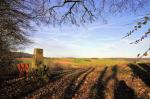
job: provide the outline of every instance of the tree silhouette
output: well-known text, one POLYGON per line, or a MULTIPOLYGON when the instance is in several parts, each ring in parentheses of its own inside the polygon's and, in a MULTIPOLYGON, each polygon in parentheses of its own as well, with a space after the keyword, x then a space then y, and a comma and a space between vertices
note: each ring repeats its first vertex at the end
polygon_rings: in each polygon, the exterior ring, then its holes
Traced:
MULTIPOLYGON (((147 25, 147 24, 150 20, 150 14, 147 14, 147 15, 139 20, 138 19, 137 25, 134 26, 133 30, 129 31, 126 35, 127 36, 122 37, 124 38, 128 37, 132 35, 133 35, 133 33, 137 31, 145 25, 147 25)), ((133 42, 129 43, 132 44, 139 44, 141 42, 150 35, 150 28, 146 31, 148 32, 143 33, 143 35, 138 39, 133 42)), ((149 53, 150 49, 149 47, 143 54, 138 54, 137 57, 142 58, 144 56, 148 56, 148 51, 149 53)))
MULTIPOLYGON (((28 31, 33 30, 33 27, 31 26, 31 22, 35 22, 35 23, 39 24, 42 22, 53 25, 60 25, 71 24, 79 26, 86 23, 91 23, 99 18, 103 19, 105 22, 105 13, 117 14, 126 11, 135 12, 143 8, 144 6, 147 2, 147 0, 0 0, 0 65, 2 65, 6 66, 7 65, 3 63, 10 63, 12 62, 7 62, 8 56, 11 61, 13 58, 11 54, 12 51, 24 46, 29 43, 30 43, 29 37, 30 35, 28 31)), ((143 24, 143 23, 139 23, 139 25, 143 24)), ((147 23, 145 22, 144 22, 145 25, 147 23)))

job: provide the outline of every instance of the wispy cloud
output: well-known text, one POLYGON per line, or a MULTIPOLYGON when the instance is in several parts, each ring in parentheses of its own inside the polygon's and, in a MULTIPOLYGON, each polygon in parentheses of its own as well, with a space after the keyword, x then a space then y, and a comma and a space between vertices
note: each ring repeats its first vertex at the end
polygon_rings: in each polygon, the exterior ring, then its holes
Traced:
MULTIPOLYGON (((142 42, 136 45, 134 44, 128 44, 142 35, 138 33, 136 33, 130 37, 129 38, 121 39, 125 34, 125 33, 129 31, 131 26, 125 25, 123 24, 126 24, 126 20, 122 20, 127 18, 132 21, 133 17, 131 18, 127 16, 128 17, 120 18, 121 19, 116 18, 112 18, 108 24, 102 24, 99 22, 93 23, 95 24, 88 25, 84 27, 64 26, 60 28, 61 27, 55 27, 42 25, 36 28, 38 30, 33 34, 35 35, 31 38, 35 43, 26 49, 24 50, 27 52, 32 53, 33 49, 36 48, 43 48, 44 50, 44 55, 50 57, 134 57, 139 53, 141 53, 145 51, 149 46, 150 39, 146 39, 142 42)), ((141 33, 145 32, 145 28, 146 30, 150 25, 146 27, 139 31, 141 33)))

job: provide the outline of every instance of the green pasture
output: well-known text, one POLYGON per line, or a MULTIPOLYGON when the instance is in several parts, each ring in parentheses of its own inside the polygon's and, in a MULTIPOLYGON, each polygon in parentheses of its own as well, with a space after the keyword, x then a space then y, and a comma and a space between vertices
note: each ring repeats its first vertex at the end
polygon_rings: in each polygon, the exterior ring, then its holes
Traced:
MULTIPOLYGON (((112 65, 116 65, 121 64, 119 65, 123 64, 134 63, 136 59, 122 58, 45 58, 44 60, 44 64, 48 66, 49 66, 54 63, 60 63, 60 64, 64 63, 63 65, 79 66, 99 66, 108 65, 108 66, 112 65)), ((21 62, 26 63, 30 63, 28 64, 32 65, 32 58, 29 58, 25 59, 21 59, 21 62)), ((136 61, 139 63, 147 63, 149 62, 150 64, 150 59, 143 59, 136 61)))

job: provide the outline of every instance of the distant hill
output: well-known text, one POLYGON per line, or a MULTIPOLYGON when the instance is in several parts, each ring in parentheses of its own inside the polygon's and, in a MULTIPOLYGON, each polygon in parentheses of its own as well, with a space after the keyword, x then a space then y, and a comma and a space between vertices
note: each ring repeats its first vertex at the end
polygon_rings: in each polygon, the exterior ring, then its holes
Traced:
POLYGON ((13 52, 13 54, 15 57, 16 58, 32 58, 32 54, 20 52, 13 52))

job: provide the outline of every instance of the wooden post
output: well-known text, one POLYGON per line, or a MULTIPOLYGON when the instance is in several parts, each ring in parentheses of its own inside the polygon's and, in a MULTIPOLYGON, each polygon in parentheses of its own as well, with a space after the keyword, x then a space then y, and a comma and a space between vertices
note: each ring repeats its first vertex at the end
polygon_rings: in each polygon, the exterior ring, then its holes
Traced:
POLYGON ((35 47, 33 56, 32 61, 32 68, 36 69, 37 68, 42 66, 44 62, 42 61, 44 61, 43 54, 43 49, 37 48, 36 49, 35 47))

